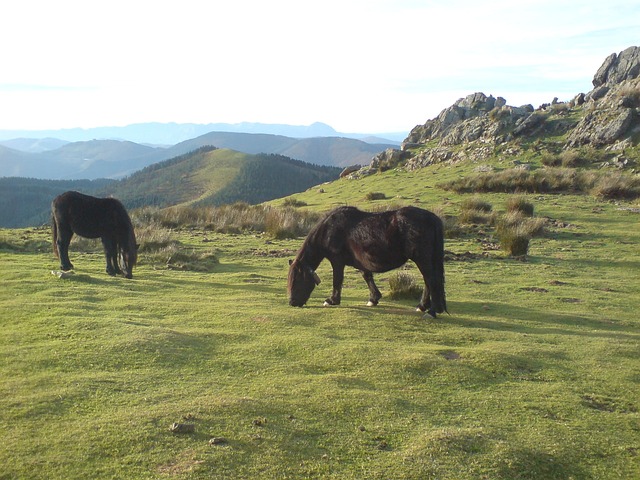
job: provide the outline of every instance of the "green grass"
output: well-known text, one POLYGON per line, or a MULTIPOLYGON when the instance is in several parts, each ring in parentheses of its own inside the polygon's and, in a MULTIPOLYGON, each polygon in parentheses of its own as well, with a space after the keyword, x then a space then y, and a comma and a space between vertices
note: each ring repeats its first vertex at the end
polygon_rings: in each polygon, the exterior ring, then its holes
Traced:
MULTIPOLYGON (((190 251, 214 252, 220 262, 207 272, 168 270, 147 260, 143 251, 132 281, 106 276, 100 251, 71 252, 76 274, 60 280, 49 272, 59 267, 50 251, 48 230, 0 230, 0 320, 3 328, 0 338, 0 478, 330 478, 537 479, 636 478, 640 476, 639 350, 638 214, 619 208, 639 206, 576 195, 526 195, 537 215, 554 219, 546 236, 532 238, 526 261, 511 259, 475 234, 447 240, 446 249, 456 256, 445 264, 449 314, 430 320, 415 312, 413 300, 389 300, 389 273, 375 276, 384 296, 378 308, 365 307, 369 295, 361 276, 348 268, 341 307, 321 308, 331 284, 331 266, 324 261, 317 271, 323 280, 304 309, 289 308, 285 292, 288 263, 303 240, 274 240, 262 234, 230 235, 195 229, 172 233, 190 251), (174 434, 168 430, 173 422, 195 423, 195 434, 174 434), (224 437, 227 442, 210 446, 211 437, 224 437)), ((466 196, 434 188, 435 184, 472 171, 470 167, 434 168, 410 174, 394 170, 359 181, 342 180, 295 195, 310 210, 346 204, 378 209, 390 205, 413 204, 457 215, 466 196), (386 199, 366 202, 367 191, 385 192, 386 199)), ((482 194, 496 211, 505 212, 508 194, 482 194)))

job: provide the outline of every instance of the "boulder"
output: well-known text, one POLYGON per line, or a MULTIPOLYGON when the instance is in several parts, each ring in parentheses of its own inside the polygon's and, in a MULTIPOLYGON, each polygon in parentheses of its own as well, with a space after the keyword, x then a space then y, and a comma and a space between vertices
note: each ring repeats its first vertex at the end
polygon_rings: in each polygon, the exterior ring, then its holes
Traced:
POLYGON ((633 46, 626 49, 618 54, 614 53, 607 57, 604 62, 598 70, 595 75, 592 82, 595 88, 605 85, 618 84, 626 80, 630 80, 640 76, 640 47, 633 46))

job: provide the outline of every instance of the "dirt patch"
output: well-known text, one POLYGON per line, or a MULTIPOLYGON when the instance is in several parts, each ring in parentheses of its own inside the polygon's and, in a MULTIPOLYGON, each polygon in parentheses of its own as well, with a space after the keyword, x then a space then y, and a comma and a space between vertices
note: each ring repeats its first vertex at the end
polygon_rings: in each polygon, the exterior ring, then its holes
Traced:
POLYGON ((446 250, 445 249, 444 256, 445 261, 468 261, 480 259, 488 258, 489 256, 487 252, 483 252, 480 254, 475 254, 469 251, 462 253, 456 253, 446 250))
POLYGON ((615 399, 614 398, 600 395, 583 395, 581 399, 584 406, 600 411, 626 413, 635 413, 638 411, 635 405, 615 399))
POLYGON ((448 350, 444 351, 438 353, 447 360, 458 360, 462 357, 461 356, 460 354, 452 350, 448 350))

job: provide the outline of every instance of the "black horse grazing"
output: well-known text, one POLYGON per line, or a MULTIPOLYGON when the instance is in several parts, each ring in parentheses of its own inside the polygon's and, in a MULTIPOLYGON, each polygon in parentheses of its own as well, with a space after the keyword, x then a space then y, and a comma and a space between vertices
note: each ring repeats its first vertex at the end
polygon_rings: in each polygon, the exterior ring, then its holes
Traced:
POLYGON ((61 269, 65 271, 73 269, 68 253, 69 244, 74 233, 85 238, 101 238, 106 258, 106 272, 110 275, 122 274, 127 278, 132 278, 132 270, 137 260, 137 246, 134 230, 130 218, 121 202, 113 198, 98 198, 72 191, 68 191, 56 197, 52 203, 52 225, 53 247, 54 252, 61 262, 61 269), (122 259, 122 265, 119 264, 118 257, 122 259))
POLYGON ((425 287, 418 307, 419 311, 426 311, 435 318, 436 314, 446 311, 446 302, 444 286, 444 245, 443 224, 438 216, 429 211, 414 207, 404 207, 397 210, 369 214, 353 207, 339 207, 331 212, 311 230, 294 260, 290 262, 288 281, 289 305, 301 307, 306 303, 315 287, 321 282, 315 271, 323 259, 328 258, 333 268, 333 291, 331 296, 325 300, 325 305, 340 305, 345 266, 353 266, 361 272, 370 290, 369 306, 377 305, 382 295, 374 282, 373 273, 384 272, 400 267, 410 259, 415 263, 423 276, 425 287))

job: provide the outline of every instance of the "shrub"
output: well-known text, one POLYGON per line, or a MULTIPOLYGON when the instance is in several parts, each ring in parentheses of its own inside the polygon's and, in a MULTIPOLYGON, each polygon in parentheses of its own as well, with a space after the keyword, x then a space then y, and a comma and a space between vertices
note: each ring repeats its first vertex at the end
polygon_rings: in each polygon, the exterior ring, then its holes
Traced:
POLYGON ((303 201, 297 200, 297 199, 293 197, 289 197, 284 200, 283 205, 283 206, 288 207, 300 207, 307 206, 307 203, 303 201))
POLYGON ((636 81, 635 83, 628 83, 624 85, 619 89, 618 94, 621 98, 624 106, 628 108, 636 108, 640 107, 640 83, 636 81))
POLYGON ((563 167, 568 168, 580 166, 580 165, 585 163, 579 152, 575 150, 566 150, 559 154, 560 165, 563 167))
POLYGON ((198 227, 222 233, 239 233, 247 231, 268 231, 278 238, 285 238, 292 235, 297 236, 306 234, 316 221, 320 218, 320 214, 314 212, 298 211, 291 207, 279 208, 266 205, 252 205, 242 202, 217 207, 209 206, 187 206, 175 207, 159 210, 143 210, 136 216, 137 222, 141 225, 155 224, 160 227, 167 228, 187 228, 198 227))
POLYGON ((518 196, 508 198, 506 206, 507 208, 507 212, 520 212, 524 215, 529 217, 533 216, 534 211, 534 207, 532 203, 528 202, 524 197, 518 196))
POLYGON ((545 166, 552 167, 556 166, 560 166, 561 162, 559 155, 549 152, 544 152, 541 156, 541 163, 545 166))
POLYGON ((276 239, 296 238, 307 234, 320 217, 320 215, 314 212, 304 212, 298 211, 293 208, 272 208, 266 207, 265 232, 270 236, 276 239))
POLYGON ((525 233, 531 237, 541 235, 543 232, 547 222, 545 218, 535 218, 526 216, 525 214, 519 211, 512 211, 504 214, 498 221, 496 229, 499 235, 503 229, 509 229, 518 228, 521 232, 525 233))
MULTIPOLYGON (((543 218, 534 218, 530 216, 533 212, 533 206, 525 202, 529 206, 523 209, 514 207, 509 209, 505 215, 501 217, 496 228, 496 233, 502 248, 512 256, 525 256, 528 251, 529 243, 532 237, 542 234, 547 220, 543 218)), ((514 202, 514 205, 521 205, 521 202, 514 202)))
POLYGON ((181 270, 186 270, 200 272, 211 272, 219 262, 218 258, 212 251, 202 252, 194 251, 196 250, 188 251, 179 250, 169 254, 166 260, 166 266, 168 269, 181 270))
POLYGON ((380 192, 370 192, 366 194, 365 199, 369 201, 380 200, 386 199, 386 195, 384 193, 380 192))
POLYGON ((506 225, 499 229, 498 230, 498 238, 502 248, 513 257, 525 256, 528 252, 529 244, 531 237, 525 229, 519 224, 513 225, 506 225))
POLYGON ((420 299, 424 287, 419 283, 413 275, 403 271, 393 273, 389 278, 389 282, 390 292, 389 297, 392 299, 407 299, 416 300, 420 299))
POLYGON ((464 210, 475 210, 485 212, 491 212, 493 208, 491 204, 483 200, 479 197, 475 197, 463 200, 460 207, 464 210))
POLYGON ((494 217, 491 213, 493 206, 489 203, 477 197, 472 197, 474 198, 464 200, 461 205, 461 212, 458 221, 464 224, 481 224, 492 223, 494 217))
POLYGON ((590 193, 595 196, 601 197, 607 199, 634 199, 640 196, 640 178, 631 176, 618 172, 608 172, 607 174, 599 176, 591 189, 590 193))
POLYGON ((135 226, 136 241, 140 245, 138 252, 142 253, 158 251, 166 248, 171 245, 179 245, 179 241, 172 239, 171 231, 155 223, 135 226))
POLYGON ((516 192, 537 193, 572 192, 587 191, 593 185, 584 185, 584 173, 580 173, 576 170, 571 168, 544 168, 537 170, 529 171, 518 169, 509 169, 494 173, 480 173, 438 185, 446 190, 452 190, 458 193, 483 192, 518 193, 516 192))

